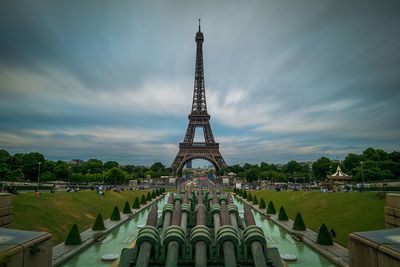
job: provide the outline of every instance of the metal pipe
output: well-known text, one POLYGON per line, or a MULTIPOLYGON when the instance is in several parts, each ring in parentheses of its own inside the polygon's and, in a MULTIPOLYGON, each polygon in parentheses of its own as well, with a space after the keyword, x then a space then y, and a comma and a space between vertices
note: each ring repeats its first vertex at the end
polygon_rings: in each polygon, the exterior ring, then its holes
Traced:
MULTIPOLYGON (((145 241, 140 245, 139 252, 136 264, 137 267, 147 267, 149 263, 152 249, 152 246, 150 242, 146 241, 145 241)), ((152 226, 156 226, 157 218, 157 206, 155 203, 152 207, 147 219, 146 224, 147 225, 152 226)))
POLYGON ((251 244, 251 250, 253 257, 254 265, 257 267, 265 267, 267 266, 266 263, 264 256, 264 254, 261 243, 258 241, 253 241, 251 244))
MULTIPOLYGON (((232 266, 236 266, 236 257, 234 245, 231 241, 225 241, 223 244, 224 263, 226 267, 232 266)), ((226 204, 224 201, 221 204, 221 210, 220 214, 221 220, 221 225, 230 225, 230 220, 229 215, 226 204)))
POLYGON ((197 241, 195 245, 195 267, 207 267, 207 252, 206 243, 203 241, 197 241))
MULTIPOLYGON (((203 241, 197 241, 195 245, 195 267, 206 267, 207 265, 207 250, 206 243, 203 241)), ((205 213, 203 205, 199 205, 198 208, 196 216, 196 225, 205 225, 205 213)), ((198 200, 198 204, 203 204, 203 198, 201 189, 199 189, 197 200, 198 200)))
MULTIPOLYGON (((230 220, 231 224, 235 229, 238 234, 239 234, 239 229, 238 225, 237 218, 236 214, 233 212, 228 213, 230 214, 230 220)), ((230 194, 227 194, 227 204, 233 204, 233 202, 232 198, 230 194)))
MULTIPOLYGON (((164 266, 171 267, 176 267, 178 262, 179 249, 179 245, 177 241, 172 241, 168 243, 166 261, 166 265, 164 266)), ((175 208, 173 213, 172 216, 171 225, 180 225, 181 217, 181 205, 180 200, 177 200, 175 204, 175 208)))
POLYGON ((224 265, 226 267, 237 266, 236 260, 235 249, 233 243, 230 241, 226 241, 223 243, 224 265))
MULTIPOLYGON (((258 241, 253 241, 251 244, 251 250, 253 258, 254 264, 257 267, 265 267, 267 266, 265 261, 264 254, 262 247, 262 244, 258 241)), ((245 204, 244 209, 244 215, 245 221, 247 226, 256 225, 255 220, 250 207, 248 204, 245 204)))
POLYGON ((176 267, 178 262, 179 246, 178 242, 176 241, 172 241, 168 243, 168 248, 167 253, 165 266, 168 267, 176 267))
MULTIPOLYGON (((164 216, 162 232, 162 236, 163 236, 166 229, 167 228, 170 226, 171 219, 171 215, 172 216, 170 212, 166 212, 164 216)), ((167 203, 169 204, 173 204, 174 199, 173 197, 173 193, 170 193, 167 203)))

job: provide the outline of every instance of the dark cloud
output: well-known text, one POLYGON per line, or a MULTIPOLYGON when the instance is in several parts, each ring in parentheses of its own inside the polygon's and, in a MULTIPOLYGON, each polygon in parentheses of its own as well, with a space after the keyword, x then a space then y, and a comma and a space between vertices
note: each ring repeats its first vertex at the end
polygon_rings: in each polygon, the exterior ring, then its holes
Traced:
POLYGON ((353 1, 349 2, 305 0, 288 2, 274 1, 204 1, 200 3, 181 1, 118 1, 3 1, 0 5, 0 146, 13 152, 38 150, 53 158, 93 157, 145 164, 158 160, 170 163, 184 134, 191 100, 195 50, 194 34, 198 17, 202 18, 202 28, 205 34, 204 52, 207 97, 212 126, 229 163, 266 160, 274 162, 295 159, 314 159, 322 155, 341 157, 349 152, 359 152, 369 146, 379 147, 389 150, 399 149, 400 124, 399 93, 400 38, 398 32, 400 25, 400 1, 353 1))

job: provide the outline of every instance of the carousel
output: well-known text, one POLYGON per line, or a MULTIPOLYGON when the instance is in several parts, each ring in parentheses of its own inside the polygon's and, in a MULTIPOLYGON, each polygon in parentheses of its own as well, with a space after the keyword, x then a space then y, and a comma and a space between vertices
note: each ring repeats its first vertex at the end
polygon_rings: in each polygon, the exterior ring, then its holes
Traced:
POLYGON ((330 190, 335 191, 345 190, 346 189, 345 185, 352 179, 352 176, 346 174, 341 170, 340 166, 338 166, 336 172, 332 174, 327 176, 327 177, 323 183, 323 187, 330 190))

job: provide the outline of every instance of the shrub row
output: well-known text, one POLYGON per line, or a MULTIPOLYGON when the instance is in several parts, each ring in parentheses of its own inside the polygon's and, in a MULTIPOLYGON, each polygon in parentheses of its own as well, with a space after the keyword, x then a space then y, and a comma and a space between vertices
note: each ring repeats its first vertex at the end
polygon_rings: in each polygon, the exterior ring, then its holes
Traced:
MULTIPOLYGON (((77 225, 74 223, 69 232, 65 241, 65 245, 78 245, 82 243, 79 230, 77 225)), ((141 200, 141 204, 145 204, 158 196, 166 192, 164 188, 160 188, 147 193, 147 195, 142 195, 141 200)), ((99 213, 96 218, 94 223, 91 229, 97 231, 105 230, 106 228, 101 214, 99 213)), ((121 220, 120 212, 117 206, 115 206, 110 217, 110 220, 121 220)), ((131 214, 132 212, 130 205, 127 200, 123 209, 123 214, 131 214)), ((133 203, 132 208, 140 208, 139 198, 137 196, 133 203)))
MULTIPOLYGON (((332 236, 328 229, 324 223, 322 223, 318 233, 317 243, 323 245, 333 245, 332 236)), ((265 201, 261 197, 259 203, 256 196, 252 197, 251 192, 248 193, 244 190, 238 189, 234 189, 234 192, 243 198, 250 202, 251 200, 253 203, 253 205, 258 205, 260 209, 265 209, 265 201)), ((297 212, 295 218, 292 229, 298 231, 302 231, 306 230, 306 226, 300 212, 297 212)), ((281 206, 278 213, 278 220, 283 221, 289 220, 288 216, 283 206, 281 206)), ((269 201, 266 213, 269 214, 276 214, 276 210, 274 205, 272 201, 269 201)))

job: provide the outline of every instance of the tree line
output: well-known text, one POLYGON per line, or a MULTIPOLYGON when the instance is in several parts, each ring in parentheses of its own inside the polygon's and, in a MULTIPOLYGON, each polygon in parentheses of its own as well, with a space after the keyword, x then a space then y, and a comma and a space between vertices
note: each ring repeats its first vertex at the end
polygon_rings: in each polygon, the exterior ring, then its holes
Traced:
POLYGON ((306 181, 311 180, 323 180, 330 174, 334 173, 338 166, 347 174, 353 176, 353 181, 361 181, 363 176, 366 181, 380 181, 400 178, 400 152, 395 151, 388 153, 381 149, 368 148, 360 154, 355 154, 351 153, 347 155, 343 161, 333 160, 323 156, 311 164, 304 162, 298 162, 293 160, 283 165, 265 163, 257 164, 232 165, 218 171, 218 175, 227 174, 233 171, 238 176, 244 178, 249 182, 259 180, 292 181, 299 179, 306 181))
MULTIPOLYGON (((104 162, 98 159, 90 159, 81 163, 71 164, 61 160, 55 161, 45 159, 43 154, 36 152, 11 154, 5 150, 0 150, 0 180, 13 181, 37 181, 40 162, 40 181, 46 181, 61 180, 75 183, 80 182, 91 182, 111 184, 122 184, 129 180, 148 177, 156 178, 171 175, 171 170, 160 162, 156 162, 150 166, 121 165, 115 161, 108 161, 104 162)), ((349 153, 343 161, 333 160, 323 156, 311 164, 293 160, 283 165, 264 163, 256 164, 232 165, 218 171, 218 176, 233 172, 249 181, 264 180, 287 181, 298 179, 306 181, 310 179, 323 180, 328 175, 336 171, 338 165, 345 173, 352 175, 354 180, 361 181, 363 176, 365 180, 378 181, 400 178, 400 152, 395 151, 388 153, 380 149, 368 148, 360 154, 349 153)))
POLYGON ((44 155, 38 152, 24 153, 18 153, 11 155, 7 150, 0 150, 0 180, 7 181, 37 181, 39 173, 39 164, 40 166, 40 181, 52 181, 57 180, 75 183, 85 182, 115 184, 121 184, 126 182, 131 179, 144 178, 149 176, 155 178, 171 174, 171 170, 165 166, 161 162, 157 162, 149 166, 121 165, 115 161, 108 161, 104 162, 98 159, 90 159, 84 162, 71 164, 61 160, 55 161, 45 159, 44 155))

